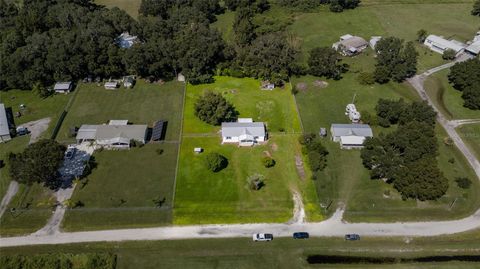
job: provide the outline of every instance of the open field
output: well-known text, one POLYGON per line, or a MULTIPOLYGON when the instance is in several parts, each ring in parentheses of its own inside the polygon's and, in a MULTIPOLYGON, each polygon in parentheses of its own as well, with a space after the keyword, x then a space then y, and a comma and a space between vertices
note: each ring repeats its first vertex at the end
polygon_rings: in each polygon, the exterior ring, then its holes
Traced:
POLYGON ((294 160, 295 152, 299 151, 296 135, 273 135, 267 145, 261 145, 250 148, 240 148, 234 145, 221 145, 221 137, 184 137, 181 150, 174 209, 174 223, 179 224, 202 223, 242 223, 265 222, 287 222, 292 216, 293 205, 292 196, 292 189, 302 192, 305 203, 311 208, 312 219, 317 220, 321 218, 313 183, 307 181, 301 182, 297 174, 294 160), (210 152, 217 152, 223 155, 228 159, 229 163, 227 168, 217 173, 210 172, 203 166, 204 156, 210 152), (265 187, 258 191, 251 191, 248 186, 247 177, 255 173, 259 173, 265 176, 265 187), (267 151, 277 163, 273 168, 265 168, 261 163, 261 159, 265 156, 267 151), (193 147, 202 147, 206 152, 198 155, 193 152, 193 147))
POLYGON ((139 16, 138 12, 141 2, 141 0, 95 0, 93 1, 97 4, 106 6, 108 8, 117 7, 125 11, 131 16, 137 20, 138 14, 139 16))
POLYGON ((309 265, 306 261, 307 255, 342 255, 378 257, 419 257, 429 255, 479 255, 478 242, 480 234, 478 231, 449 236, 421 238, 374 238, 362 237, 362 241, 348 242, 340 238, 311 238, 307 240, 294 240, 290 238, 276 238, 270 243, 253 243, 250 238, 150 241, 103 243, 97 243, 7 248, 3 248, 0 255, 8 255, 17 254, 28 255, 57 252, 66 253, 112 253, 117 255, 118 269, 127 268, 270 268, 378 268, 411 269, 415 268, 440 269, 469 269, 478 268, 479 264, 474 262, 440 262, 424 263, 367 265, 363 264, 351 265, 340 264, 334 265, 309 265))
POLYGON ((3 236, 19 235, 28 234, 36 231, 44 226, 51 215, 54 202, 53 192, 39 184, 33 184, 32 186, 20 185, 20 189, 7 208, 7 210, 0 220, 0 235, 3 236), (14 212, 9 211, 11 208, 15 208, 14 212))
POLYGON ((112 119, 124 119, 135 124, 145 124, 152 126, 153 122, 159 120, 167 120, 168 124, 166 134, 166 140, 177 140, 179 135, 181 119, 181 113, 183 98, 184 84, 176 82, 168 82, 163 85, 146 83, 142 80, 138 80, 137 83, 133 89, 120 88, 116 90, 105 90, 103 86, 98 86, 94 83, 85 84, 83 83, 77 87, 78 92, 74 102, 69 110, 58 135, 57 139, 61 141, 75 141, 69 134, 70 128, 74 126, 79 127, 83 124, 99 124, 106 123, 112 119))
POLYGON ((194 85, 188 85, 186 95, 183 134, 204 133, 216 133, 219 129, 219 127, 208 125, 197 118, 194 114, 194 104, 197 98, 201 96, 206 90, 221 93, 228 100, 233 103, 236 109, 240 113, 239 117, 248 118, 252 118, 256 121, 265 121, 269 132, 278 132, 283 130, 288 133, 297 132, 301 130, 300 125, 300 121, 295 110, 295 103, 288 84, 284 89, 277 88, 272 91, 260 90, 260 81, 250 78, 238 78, 217 76, 214 83, 210 84, 194 85))
POLYGON ((435 74, 434 74, 427 79, 425 84, 426 90, 429 95, 436 104, 437 108, 441 110, 443 114, 451 119, 480 119, 480 111, 472 110, 467 108, 463 106, 464 102, 462 98, 462 92, 455 90, 448 81, 449 70, 444 70, 435 74))
POLYGON ((473 151, 480 160, 480 124, 471 124, 469 125, 464 125, 457 128, 457 130, 461 136, 462 138, 466 143, 473 151))
POLYGON ((172 198, 178 145, 170 143, 162 144, 148 144, 141 148, 136 148, 126 151, 110 151, 104 150, 93 155, 98 165, 91 174, 79 183, 71 199, 75 203, 80 200, 84 205, 67 211, 63 226, 64 230, 93 230, 115 228, 136 227, 157 226, 171 223, 171 216, 172 198), (160 208, 155 204, 154 200, 162 200, 160 208), (165 150, 160 156, 157 152, 158 148, 165 150))

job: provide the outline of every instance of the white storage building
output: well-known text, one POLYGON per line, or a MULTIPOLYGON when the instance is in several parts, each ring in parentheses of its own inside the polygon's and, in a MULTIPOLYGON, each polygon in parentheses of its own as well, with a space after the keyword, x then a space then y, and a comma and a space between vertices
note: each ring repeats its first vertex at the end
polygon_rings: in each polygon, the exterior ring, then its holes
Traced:
POLYGON ((258 143, 266 141, 267 137, 265 126, 263 122, 223 122, 221 131, 222 135, 222 143, 237 143, 241 146, 252 146, 258 143))
POLYGON ((342 148, 347 149, 358 148, 362 148, 364 142, 367 137, 373 137, 373 132, 369 125, 363 124, 332 124, 330 132, 331 132, 332 140, 335 142, 339 142, 342 148))

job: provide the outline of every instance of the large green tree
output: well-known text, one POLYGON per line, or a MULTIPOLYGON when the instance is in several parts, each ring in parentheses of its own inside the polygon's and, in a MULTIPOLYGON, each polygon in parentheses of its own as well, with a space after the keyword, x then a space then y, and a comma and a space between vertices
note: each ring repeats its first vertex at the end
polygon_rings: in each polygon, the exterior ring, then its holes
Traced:
POLYGON ((219 125, 223 122, 229 122, 237 120, 238 113, 235 109, 233 105, 229 102, 220 94, 209 91, 208 90, 205 94, 197 99, 194 105, 194 112, 197 117, 203 121, 209 124, 214 125, 219 125))
POLYGON ((380 83, 388 82, 391 79, 400 82, 410 77, 414 76, 417 70, 417 61, 418 55, 412 41, 405 44, 403 40, 395 37, 388 37, 380 40, 375 47, 377 54, 377 60, 376 69, 374 73, 376 81, 380 83))
POLYGON ((450 82, 456 90, 462 91, 462 97, 464 100, 464 106, 471 109, 478 110, 480 109, 480 60, 476 58, 469 60, 456 64, 452 67, 448 76, 450 82))
POLYGON ((309 73, 315 76, 324 76, 328 78, 340 79, 342 73, 346 72, 348 66, 341 64, 341 59, 338 54, 334 49, 327 47, 318 47, 311 50, 310 55, 308 61, 309 69, 309 73))
POLYGON ((48 186, 57 187, 55 184, 57 181, 57 171, 63 162, 65 147, 57 143, 55 140, 44 139, 30 145, 21 153, 10 153, 8 162, 10 174, 12 179, 25 184, 31 184, 35 182, 44 183, 48 186))

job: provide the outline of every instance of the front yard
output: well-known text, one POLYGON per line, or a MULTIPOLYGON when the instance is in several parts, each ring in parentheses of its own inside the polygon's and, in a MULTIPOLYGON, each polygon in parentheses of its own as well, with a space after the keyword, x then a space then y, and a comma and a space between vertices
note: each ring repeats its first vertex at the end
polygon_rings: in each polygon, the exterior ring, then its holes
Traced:
POLYGON ((141 148, 134 148, 122 151, 110 151, 104 150, 93 155, 98 165, 89 176, 79 182, 71 199, 73 203, 82 204, 67 211, 63 224, 63 229, 70 231, 79 230, 94 230, 133 227, 144 227, 165 225, 171 223, 171 213, 173 189, 178 145, 173 143, 148 144, 141 148), (161 154, 157 152, 163 150, 161 154))
POLYGON ((308 170, 304 179, 299 177, 295 161, 296 156, 301 157, 298 140, 301 130, 299 119, 289 85, 269 91, 261 90, 259 81, 249 78, 216 77, 215 83, 194 86, 188 85, 184 113, 184 125, 176 188, 174 215, 174 224, 213 223, 287 222, 293 215, 293 191, 299 192, 303 197, 309 220, 321 220, 322 216, 314 186, 308 170), (199 120, 194 114, 194 102, 206 90, 222 93, 236 108, 242 117, 252 118, 256 121, 264 121, 270 136, 268 143, 250 148, 241 148, 236 145, 222 145, 218 126, 211 126, 199 120), (217 173, 211 172, 204 167, 204 156, 212 152, 217 152, 225 156, 229 162, 228 167, 217 173), (256 173, 265 175, 265 186, 257 191, 250 190, 247 178, 256 173), (265 168, 260 161, 266 156, 270 156, 277 162, 273 168, 265 168), (193 149, 200 146, 206 152, 199 154, 194 154, 193 149))

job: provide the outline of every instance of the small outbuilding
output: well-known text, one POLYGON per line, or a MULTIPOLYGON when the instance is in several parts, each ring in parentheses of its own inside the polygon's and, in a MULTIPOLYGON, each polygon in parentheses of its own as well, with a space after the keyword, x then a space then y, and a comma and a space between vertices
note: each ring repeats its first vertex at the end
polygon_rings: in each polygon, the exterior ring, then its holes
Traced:
POLYGON ((71 91, 73 87, 73 83, 71 82, 58 82, 54 85, 54 89, 55 93, 61 93, 66 94, 70 92, 71 91))
POLYGON ((112 90, 116 90, 119 86, 118 82, 116 81, 107 81, 109 82, 105 82, 104 87, 105 89, 112 90))
POLYGON ((194 153, 199 154, 203 152, 203 148, 199 147, 195 147, 194 149, 194 153))
POLYGON ((181 82, 185 82, 186 80, 185 76, 181 73, 179 73, 177 77, 177 81, 181 82))
POLYGON ((381 36, 372 36, 369 42, 370 47, 371 47, 374 51, 377 44, 382 38, 381 36))
POLYGON ((130 35, 129 32, 123 32, 121 35, 116 38, 116 43, 117 43, 119 47, 127 49, 132 47, 134 44, 138 42, 138 40, 137 36, 130 35))
POLYGON ((135 81, 134 77, 130 76, 126 76, 125 78, 124 76, 123 82, 123 86, 126 88, 133 88, 134 84, 135 86, 135 81))
POLYGON ((367 137, 373 137, 373 133, 371 127, 366 124, 332 124, 330 132, 331 132, 332 140, 335 142, 339 142, 342 149, 362 148, 363 144, 367 137))

